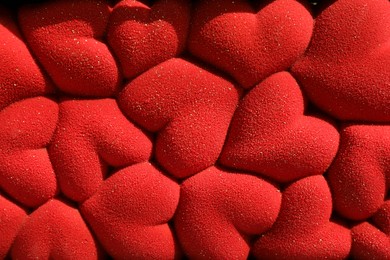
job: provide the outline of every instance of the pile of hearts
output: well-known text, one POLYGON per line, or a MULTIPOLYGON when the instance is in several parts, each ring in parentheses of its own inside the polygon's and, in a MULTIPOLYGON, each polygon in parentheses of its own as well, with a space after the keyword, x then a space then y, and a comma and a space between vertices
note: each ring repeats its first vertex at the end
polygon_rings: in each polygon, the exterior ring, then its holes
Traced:
POLYGON ((60 0, 23 5, 16 9, 0 8, 0 259, 99 259, 109 257, 117 259, 289 259, 390 259, 390 2, 386 0, 331 0, 315 13, 308 2, 295 0, 250 1, 246 0, 166 0, 146 1, 60 0))

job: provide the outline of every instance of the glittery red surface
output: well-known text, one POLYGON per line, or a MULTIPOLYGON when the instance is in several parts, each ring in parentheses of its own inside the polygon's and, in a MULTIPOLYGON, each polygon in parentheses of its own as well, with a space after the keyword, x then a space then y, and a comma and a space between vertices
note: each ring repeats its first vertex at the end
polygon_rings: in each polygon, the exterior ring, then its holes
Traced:
POLYGON ((0 259, 330 259, 390 259, 390 2, 386 0, 333 0, 311 3, 301 0, 248 1, 244 0, 166 0, 146 1, 60 0, 0 7, 0 259))

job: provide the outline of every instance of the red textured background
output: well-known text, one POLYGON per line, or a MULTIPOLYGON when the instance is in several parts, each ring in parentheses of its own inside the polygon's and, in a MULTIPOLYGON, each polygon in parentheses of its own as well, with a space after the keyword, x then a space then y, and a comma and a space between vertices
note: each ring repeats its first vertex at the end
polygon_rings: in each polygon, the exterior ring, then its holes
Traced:
POLYGON ((0 5, 0 259, 248 259, 390 259, 390 2, 386 0, 333 0, 317 2, 301 0, 269 0, 265 1, 231 0, 161 0, 149 1, 60 0, 24 2, 0 5))

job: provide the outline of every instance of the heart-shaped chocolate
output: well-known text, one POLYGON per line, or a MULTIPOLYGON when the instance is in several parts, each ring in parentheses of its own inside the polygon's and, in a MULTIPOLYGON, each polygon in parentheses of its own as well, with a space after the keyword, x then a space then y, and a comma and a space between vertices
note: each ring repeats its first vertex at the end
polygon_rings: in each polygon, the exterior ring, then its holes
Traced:
POLYGON ((0 258, 5 260, 7 253, 19 231, 23 223, 27 217, 26 212, 10 201, 5 198, 0 194, 0 232, 1 236, 0 243, 0 258))
POLYGON ((202 0, 195 3, 188 43, 188 49, 192 54, 213 65, 225 71, 235 78, 242 87, 248 88, 253 86, 274 73, 288 69, 305 50, 309 43, 312 32, 313 20, 311 15, 302 4, 295 0, 276 0, 266 4, 256 12, 249 0, 242 0, 227 1, 222 0, 202 0))
POLYGON ((228 136, 220 158, 222 164, 229 167, 255 172, 281 182, 288 182, 311 175, 321 174, 325 172, 335 156, 338 148, 339 135, 336 129, 329 123, 316 117, 304 115, 304 102, 302 94, 296 81, 288 72, 280 72, 271 76, 254 88, 241 100, 233 118, 228 136))
POLYGON ((16 102, 0 111, 0 153, 0 187, 18 201, 29 207, 35 207, 41 205, 57 193, 57 185, 56 176, 52 167, 46 147, 49 143, 55 130, 58 118, 58 107, 57 103, 47 98, 41 97, 36 97, 16 102))
POLYGON ((390 118, 390 4, 388 0, 338 0, 322 12, 316 19, 313 35, 310 46, 304 56, 293 66, 292 71, 302 85, 310 100, 323 110, 335 117, 342 120, 359 120, 389 122, 390 118))
POLYGON ((372 125, 355 125, 344 125, 341 130, 340 148, 336 158, 329 170, 328 180, 334 197, 334 206, 336 211, 343 216, 353 220, 364 220, 372 216, 379 208, 383 203, 388 190, 390 189, 390 126, 372 125))
POLYGON ((385 234, 368 222, 364 222, 352 228, 351 232, 352 240, 351 256, 355 259, 383 259, 385 260, 390 259, 390 234, 385 234))
POLYGON ((0 3, 0 258, 11 259, 228 259, 390 259, 390 40, 390 5, 388 0, 325 0, 311 5, 312 0, 62 0, 23 4, 18 1, 5 9, 0 3))
POLYGON ((278 216, 281 200, 281 193, 275 186, 257 177, 241 173, 226 172, 215 167, 211 167, 184 181, 181 186, 180 201, 175 216, 175 229, 179 240, 184 250, 191 259, 247 259, 250 250, 249 239, 270 229, 278 216))
POLYGON ((389 236, 390 236, 390 199, 386 201, 385 201, 379 209, 375 214, 372 219, 376 226, 382 230, 382 232, 383 232, 389 236))
POLYGON ((279 215, 275 223, 269 231, 261 236, 255 243, 253 250, 254 256, 259 259, 345 259, 349 254, 351 243, 350 233, 348 229, 332 222, 329 219, 331 215, 332 207, 332 197, 326 180, 321 176, 311 176, 300 180, 292 184, 284 191, 279 215))
POLYGON ((97 192, 81 205, 81 212, 90 225, 107 252, 116 259, 174 259, 178 252, 172 231, 167 222, 173 217, 179 200, 180 187, 177 183, 171 180, 149 163, 141 163, 123 169, 107 179, 97 192))
POLYGON ((17 236, 12 246, 11 253, 12 259, 84 259, 88 260, 98 259, 98 250, 93 237, 83 220, 78 210, 58 200, 50 200, 36 210, 26 219, 17 236))
POLYGON ((0 110, 13 103, 22 99, 28 98, 41 95, 54 93, 54 89, 52 84, 39 68, 29 51, 26 45, 23 41, 22 37, 16 24, 13 20, 10 12, 4 8, 0 8, 0 110))
POLYGON ((217 160, 225 140, 230 121, 238 101, 239 94, 234 85, 225 79, 183 59, 170 59, 144 73, 128 84, 119 96, 119 105, 126 116, 149 131, 158 133, 155 143, 155 158, 169 173, 178 178, 188 177, 213 165, 217 160))
POLYGON ((177 56, 183 51, 187 36, 190 18, 190 0, 158 0, 150 7, 138 1, 130 0, 122 0, 114 8, 110 17, 107 35, 107 40, 120 62, 123 73, 126 78, 132 78, 164 61, 177 56))
POLYGON ((148 160, 151 154, 152 144, 149 138, 138 128, 126 119, 119 109, 115 100, 111 99, 100 99, 98 100, 65 100, 60 103, 59 121, 49 149, 50 156, 57 176, 58 182, 62 192, 68 197, 76 201, 81 202, 88 198, 96 192, 106 176, 107 169, 107 165, 115 167, 122 167, 142 162, 148 160))
POLYGON ((63 91, 77 96, 94 96, 105 97, 112 96, 118 89, 121 80, 116 63, 110 51, 102 39, 105 33, 110 13, 110 8, 104 0, 59 0, 59 1, 43 3, 38 5, 24 6, 19 13, 19 19, 20 25, 29 46, 58 87, 63 91))

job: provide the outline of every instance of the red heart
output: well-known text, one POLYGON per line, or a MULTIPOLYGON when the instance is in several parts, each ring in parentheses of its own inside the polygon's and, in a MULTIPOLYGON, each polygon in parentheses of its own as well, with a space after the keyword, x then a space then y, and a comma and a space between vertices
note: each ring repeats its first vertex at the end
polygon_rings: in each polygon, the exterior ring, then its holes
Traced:
POLYGON ((281 72, 271 76, 250 91, 241 101, 233 117, 228 137, 219 161, 226 166, 255 172, 264 175, 281 182, 287 182, 311 175, 324 173, 334 158, 338 149, 339 135, 336 129, 330 124, 315 117, 303 115, 304 109, 303 97, 298 85, 292 76, 286 72, 281 72))
POLYGON ((149 131, 158 133, 155 145, 155 152, 156 160, 171 174, 179 178, 185 178, 209 167, 215 163, 223 146, 229 124, 239 98, 238 92, 233 84, 219 76, 182 59, 171 59, 149 70, 129 83, 120 95, 118 102, 125 115, 149 131))
POLYGON ((389 236, 390 236, 390 199, 386 201, 383 204, 375 214, 372 219, 376 226, 378 226, 383 232, 389 236))
POLYGON ((195 4, 188 44, 189 51, 196 56, 217 67, 227 72, 232 76, 245 88, 251 87, 276 72, 288 69, 305 50, 309 43, 312 31, 313 23, 312 15, 296 0, 276 0, 266 5, 256 13, 249 1, 243 0, 226 1, 222 0, 202 0, 195 4))
POLYGON ((81 212, 94 231, 99 240, 110 255, 117 259, 174 259, 178 253, 172 232, 167 222, 172 218, 178 204, 180 188, 178 184, 165 176, 158 170, 149 163, 142 163, 125 168, 118 172, 106 180, 97 193, 81 205, 81 212))
POLYGON ((352 241, 351 256, 355 259, 383 259, 385 260, 390 259, 390 234, 385 234, 372 225, 367 222, 363 222, 363 223, 356 226, 351 230, 352 241))
POLYGON ((25 222, 19 232, 13 244, 11 251, 12 259, 89 259, 93 260, 98 258, 97 246, 92 236, 84 222, 78 210, 63 203, 57 200, 50 200, 31 214, 25 222))
POLYGON ((0 243, 0 259, 6 259, 7 252, 8 252, 20 228, 25 220, 27 216, 26 212, 5 198, 0 194, 0 232, 1 236, 0 243))
POLYGON ((106 176, 106 170, 105 166, 110 165, 116 167, 122 167, 148 160, 150 156, 152 148, 152 144, 149 138, 143 134, 141 130, 136 127, 125 118, 119 109, 114 99, 100 99, 98 100, 68 100, 60 103, 60 107, 59 122, 50 146, 49 151, 53 166, 56 172, 61 191, 68 197, 79 202, 81 202, 88 198, 96 192, 106 176))
POLYGON ((19 13, 19 21, 26 40, 36 56, 56 84, 62 91, 79 96, 111 96, 116 92, 121 81, 115 61, 108 48, 101 40, 105 33, 110 13, 110 8, 104 0, 61 0, 53 2, 49 2, 38 5, 23 6, 19 13))
POLYGON ((56 177, 51 164, 46 148, 51 139, 56 127, 58 116, 58 105, 51 100, 43 97, 34 97, 36 98, 27 99, 14 103, 0 112, 0 154, 0 187, 18 201, 29 207, 36 207, 42 204, 54 196, 57 192, 57 186, 56 177))
POLYGON ((358 125, 344 125, 341 131, 341 139, 339 152, 335 160, 329 170, 329 184, 332 190, 334 198, 334 206, 336 211, 345 217, 355 220, 363 220, 372 216, 379 208, 383 203, 387 192, 390 188, 390 126, 358 125))
POLYGON ((281 195, 277 188, 265 181, 254 176, 238 173, 229 173, 212 167, 184 181, 181 186, 180 201, 175 214, 175 229, 179 240, 186 254, 192 259, 246 259, 250 249, 248 241, 250 237, 264 232, 271 228, 278 215, 281 199, 281 195))
POLYGON ((17 26, 13 20, 11 15, 5 8, 0 8, 0 93, 0 110, 13 103, 22 99, 51 93, 53 92, 53 87, 51 83, 41 71, 31 55, 21 36, 17 26))
POLYGON ((282 203, 279 215, 271 230, 261 236, 255 243, 253 250, 254 256, 259 259, 345 259, 349 254, 351 243, 351 239, 349 230, 339 225, 329 221, 332 210, 332 200, 330 191, 326 181, 322 176, 311 176, 300 180, 290 185, 283 193, 282 203))
POLYGON ((319 107, 333 116, 342 120, 364 120, 390 122, 390 4, 388 0, 338 0, 320 14, 316 19, 314 31, 310 46, 305 55, 293 67, 292 71, 302 85, 309 98, 319 107))
POLYGON ((123 0, 115 6, 111 15, 107 35, 108 42, 119 59, 125 77, 132 78, 145 71, 164 61, 179 55, 183 51, 187 35, 190 17, 190 2, 186 0, 159 0, 149 7, 138 1, 132 0, 123 0))

